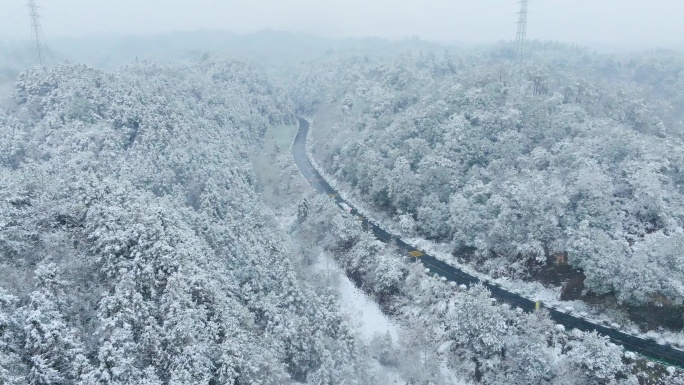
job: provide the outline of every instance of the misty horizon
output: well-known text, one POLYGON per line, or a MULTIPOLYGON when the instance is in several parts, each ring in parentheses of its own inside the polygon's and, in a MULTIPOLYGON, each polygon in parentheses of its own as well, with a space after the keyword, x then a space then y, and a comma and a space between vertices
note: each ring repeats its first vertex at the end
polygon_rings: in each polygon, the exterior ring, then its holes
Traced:
MULTIPOLYGON (((47 42, 75 38, 138 36, 150 36, 181 32, 224 32, 242 35, 265 31, 300 33, 335 39, 354 38, 377 38, 393 40, 416 38, 429 42, 471 44, 483 44, 515 40, 518 2, 509 0, 490 0, 487 4, 451 3, 443 0, 391 2, 384 0, 369 4, 357 1, 319 3, 309 0, 283 2, 264 0, 257 4, 244 1, 222 4, 213 0, 200 0, 191 4, 174 0, 162 7, 149 3, 142 4, 129 0, 104 4, 95 4, 81 0, 46 2, 39 1, 43 33, 47 42)), ((586 0, 571 3, 551 0, 543 3, 530 1, 527 33, 530 40, 555 41, 607 49, 682 48, 684 28, 677 19, 683 8, 671 2, 634 0, 596 4, 586 0)), ((0 4, 0 41, 29 41, 30 35, 28 12, 24 2, 18 0, 0 4)))

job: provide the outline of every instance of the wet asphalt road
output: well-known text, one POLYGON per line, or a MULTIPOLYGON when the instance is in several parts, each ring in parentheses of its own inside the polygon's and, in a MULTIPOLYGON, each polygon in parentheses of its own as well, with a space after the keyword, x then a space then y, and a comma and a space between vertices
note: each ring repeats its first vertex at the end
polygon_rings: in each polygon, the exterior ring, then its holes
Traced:
MULTIPOLYGON (((309 127, 309 121, 298 117, 299 129, 295 138, 292 149, 295 162, 303 175, 311 185, 315 191, 329 195, 339 205, 344 203, 352 207, 351 214, 357 217, 365 228, 369 228, 378 239, 384 243, 393 242, 405 253, 406 257, 419 261, 432 273, 458 284, 470 285, 481 283, 491 292, 492 297, 528 312, 535 311, 536 303, 531 300, 514 293, 507 291, 493 283, 475 277, 413 247, 397 237, 387 232, 361 215, 353 206, 341 198, 335 189, 330 186, 314 168, 307 158, 305 145, 309 127)), ((612 342, 622 346, 627 350, 637 353, 651 359, 670 365, 677 366, 684 369, 684 351, 656 343, 655 341, 640 338, 622 332, 552 308, 545 308, 553 320, 567 329, 578 329, 584 331, 595 331, 599 334, 609 337, 612 342)))

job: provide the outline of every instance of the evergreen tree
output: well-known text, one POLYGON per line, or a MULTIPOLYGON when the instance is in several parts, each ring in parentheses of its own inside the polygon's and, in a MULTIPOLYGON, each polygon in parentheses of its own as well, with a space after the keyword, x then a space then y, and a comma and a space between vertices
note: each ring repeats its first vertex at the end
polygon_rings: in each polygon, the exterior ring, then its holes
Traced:
POLYGON ((52 262, 40 265, 36 270, 35 277, 37 282, 36 289, 31 294, 24 321, 25 342, 23 352, 26 357, 28 372, 26 379, 28 384, 42 385, 58 383, 74 384, 83 376, 90 372, 89 363, 85 358, 82 344, 78 337, 78 332, 68 325, 64 312, 64 299, 65 295, 63 288, 66 283, 59 280, 57 268, 52 262))

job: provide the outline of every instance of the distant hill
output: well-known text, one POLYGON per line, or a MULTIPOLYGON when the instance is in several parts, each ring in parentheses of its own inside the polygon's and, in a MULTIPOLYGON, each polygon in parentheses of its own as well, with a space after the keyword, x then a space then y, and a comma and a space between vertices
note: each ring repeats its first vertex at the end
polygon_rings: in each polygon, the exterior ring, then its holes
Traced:
MULTIPOLYGON (((53 61, 78 62, 107 69, 113 69, 136 59, 145 60, 151 59, 164 62, 195 58, 206 52, 221 54, 230 58, 249 61, 262 66, 284 66, 293 65, 323 55, 348 54, 378 56, 392 55, 400 52, 435 49, 443 45, 417 39, 391 40, 376 38, 360 38, 336 39, 307 34, 267 30, 246 34, 238 34, 220 31, 198 30, 199 31, 141 35, 106 35, 78 38, 61 38, 48 41, 53 61)), ((20 70, 34 63, 30 46, 27 42, 0 43, 0 74, 3 69, 20 70)))

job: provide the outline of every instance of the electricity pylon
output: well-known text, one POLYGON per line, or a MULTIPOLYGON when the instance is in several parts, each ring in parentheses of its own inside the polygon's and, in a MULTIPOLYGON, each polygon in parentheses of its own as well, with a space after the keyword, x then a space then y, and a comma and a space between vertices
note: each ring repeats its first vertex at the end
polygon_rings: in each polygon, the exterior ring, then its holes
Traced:
POLYGON ((528 9, 527 11, 528 0, 519 0, 520 10, 518 13, 517 31, 515 45, 515 68, 514 72, 517 79, 520 80, 522 76, 524 57, 524 51, 526 39, 527 19, 528 9))
POLYGON ((42 29, 40 23, 40 16, 38 12, 39 7, 36 5, 35 0, 28 0, 28 5, 31 24, 31 28, 36 51, 39 63, 42 67, 43 63, 43 36, 42 29))

